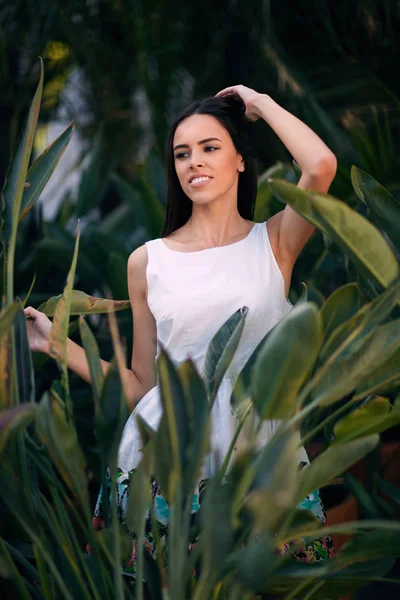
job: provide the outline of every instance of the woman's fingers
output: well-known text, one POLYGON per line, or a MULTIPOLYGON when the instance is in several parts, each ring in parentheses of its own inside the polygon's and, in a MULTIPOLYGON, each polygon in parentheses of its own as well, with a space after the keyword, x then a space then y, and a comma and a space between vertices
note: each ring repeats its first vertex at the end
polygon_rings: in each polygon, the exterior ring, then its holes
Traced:
POLYGON ((35 319, 39 316, 39 311, 30 306, 24 309, 24 312, 25 316, 28 316, 35 319))
POLYGON ((219 91, 215 96, 215 97, 219 97, 229 95, 239 95, 237 89, 240 86, 232 86, 219 91))

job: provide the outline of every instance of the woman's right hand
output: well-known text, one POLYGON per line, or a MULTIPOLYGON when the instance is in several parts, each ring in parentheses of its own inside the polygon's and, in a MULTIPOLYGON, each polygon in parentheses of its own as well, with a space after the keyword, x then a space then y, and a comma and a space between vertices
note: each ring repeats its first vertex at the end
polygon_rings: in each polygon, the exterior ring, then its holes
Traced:
POLYGON ((49 343, 48 343, 50 331, 52 327, 52 323, 48 317, 43 313, 31 307, 28 307, 24 309, 25 316, 27 317, 27 329, 30 349, 34 352, 40 352, 48 354, 49 348, 49 343))

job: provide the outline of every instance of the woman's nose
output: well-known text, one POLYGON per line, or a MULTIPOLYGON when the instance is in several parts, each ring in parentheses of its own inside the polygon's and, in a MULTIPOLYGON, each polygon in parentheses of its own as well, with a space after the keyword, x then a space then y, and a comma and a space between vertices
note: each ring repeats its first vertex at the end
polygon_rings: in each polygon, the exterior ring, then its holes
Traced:
POLYGON ((204 160, 200 157, 195 158, 193 155, 189 165, 191 169, 198 167, 204 166, 204 160))

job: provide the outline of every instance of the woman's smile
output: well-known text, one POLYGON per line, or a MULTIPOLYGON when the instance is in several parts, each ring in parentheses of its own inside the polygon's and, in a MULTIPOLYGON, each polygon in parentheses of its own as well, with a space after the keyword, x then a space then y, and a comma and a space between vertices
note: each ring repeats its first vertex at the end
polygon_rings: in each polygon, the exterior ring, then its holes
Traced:
POLYGON ((207 176, 197 176, 199 177, 194 177, 189 183, 189 187, 196 188, 203 187, 209 183, 212 179, 211 177, 207 176))

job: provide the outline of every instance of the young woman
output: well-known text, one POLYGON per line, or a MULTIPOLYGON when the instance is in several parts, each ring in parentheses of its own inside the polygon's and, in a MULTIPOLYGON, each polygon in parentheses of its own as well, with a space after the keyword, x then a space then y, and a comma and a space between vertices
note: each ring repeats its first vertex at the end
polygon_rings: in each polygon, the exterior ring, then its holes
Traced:
MULTIPOLYGON (((133 411, 125 426, 119 450, 118 499, 122 521, 126 504, 130 475, 140 462, 141 441, 136 422, 138 413, 154 428, 158 427, 162 413, 155 361, 161 344, 177 364, 191 357, 201 373, 208 344, 217 331, 234 312, 246 305, 248 311, 240 343, 219 389, 211 414, 211 454, 203 466, 201 482, 213 475, 223 461, 236 427, 236 419, 230 411, 230 397, 237 376, 257 345, 266 334, 292 307, 287 299, 293 266, 299 254, 313 232, 313 227, 289 206, 262 224, 252 222, 257 186, 256 174, 248 134, 249 122, 262 118, 273 128, 303 171, 297 186, 327 193, 336 171, 336 157, 310 128, 267 96, 242 85, 225 88, 214 97, 195 102, 182 112, 171 129, 168 145, 168 195, 165 226, 160 238, 148 242, 134 251, 128 260, 128 281, 134 327, 134 337, 131 368, 125 370, 123 385, 133 411)), ((32 318, 28 323, 31 349, 48 353, 48 339, 51 323, 45 315, 30 307, 24 312, 32 318)), ((68 366, 89 383, 90 373, 83 348, 68 340, 68 366)), ((168 531, 168 506, 157 483, 154 479, 152 485, 157 520, 162 534, 168 531)), ((331 541, 326 539, 304 549, 299 557, 313 561, 327 558, 332 552, 331 541)), ((324 519, 319 497, 316 491, 301 505, 324 519)), ((273 424, 266 422, 260 434, 259 443, 263 443, 273 435, 273 424)), ((95 510, 95 525, 102 527, 102 509, 100 499, 95 510)), ((153 551, 151 527, 147 527, 149 549, 153 551)), ((198 509, 198 493, 193 499, 193 512, 198 509)), ((136 572, 133 559, 126 572, 136 572)), ((309 461, 303 449, 299 459, 309 461)), ((104 372, 110 364, 102 361, 104 372)))

